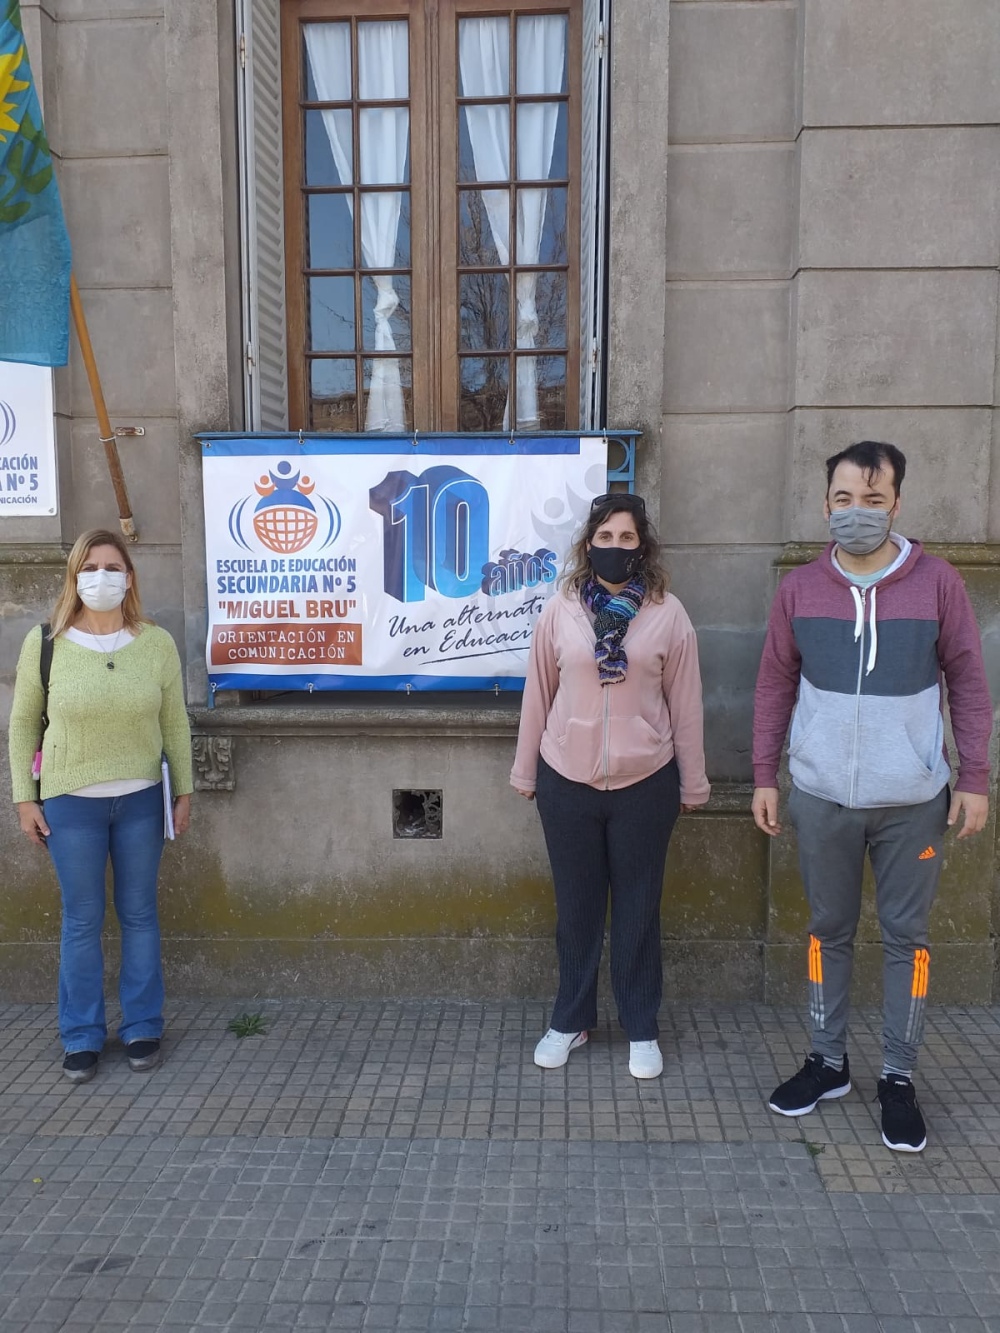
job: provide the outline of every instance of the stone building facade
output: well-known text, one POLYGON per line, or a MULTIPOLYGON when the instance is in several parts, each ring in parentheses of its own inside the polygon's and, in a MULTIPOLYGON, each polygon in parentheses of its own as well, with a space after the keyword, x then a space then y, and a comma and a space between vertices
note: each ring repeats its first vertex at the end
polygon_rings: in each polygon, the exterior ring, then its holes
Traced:
MULTIPOLYGON (((706 691, 711 806, 683 821, 672 845, 663 905, 668 994, 789 1000, 802 993, 804 916, 790 838, 766 847, 749 819, 751 692, 769 603, 782 567, 805 558, 823 538, 821 460, 855 438, 891 439, 910 456, 901 529, 952 558, 965 577, 981 621, 992 688, 1000 692, 1000 5, 987 0, 612 0, 607 10, 610 81, 605 422, 639 430, 639 486, 657 507, 674 587, 698 628, 706 691)), ((507 786, 517 720, 516 700, 353 695, 295 704, 222 699, 209 709, 204 657, 206 599, 197 432, 245 429, 239 142, 239 7, 228 0, 22 0, 23 16, 59 176, 80 284, 114 422, 146 429, 120 445, 140 538, 135 554, 148 611, 174 634, 184 658, 200 789, 191 836, 167 852, 163 881, 165 949, 173 989, 184 993, 546 995, 553 982, 553 907, 537 814, 507 786), (440 791, 441 838, 394 838, 394 791, 440 791)), ((0 519, 0 697, 6 714, 20 639, 49 607, 69 544, 82 528, 114 525, 116 511, 77 350, 55 377, 61 505, 56 519, 0 519)), ((933 926, 936 998, 982 1001, 998 997, 996 823, 980 839, 951 848, 933 926)), ((8 994, 41 999, 54 991, 59 904, 50 867, 17 833, 7 808, 0 918, 0 985, 8 994)), ((880 949, 874 915, 865 914, 858 987, 877 991, 880 949)))

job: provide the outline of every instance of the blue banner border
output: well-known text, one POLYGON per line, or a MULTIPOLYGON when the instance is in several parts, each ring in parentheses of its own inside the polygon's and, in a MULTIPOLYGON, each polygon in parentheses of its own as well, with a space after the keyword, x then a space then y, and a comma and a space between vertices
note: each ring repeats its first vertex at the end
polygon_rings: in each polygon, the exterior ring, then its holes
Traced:
POLYGON ((569 435, 467 435, 445 434, 378 436, 339 434, 316 435, 269 433, 201 433, 195 436, 202 444, 203 457, 231 457, 285 454, 305 457, 331 455, 467 456, 496 456, 506 454, 528 456, 579 455, 581 439, 605 439, 604 432, 581 433, 569 435))
POLYGON ((436 691, 471 692, 523 692, 524 678, 505 677, 439 676, 428 675, 410 676, 354 676, 300 673, 264 676, 239 673, 211 672, 208 679, 212 690, 257 690, 275 692, 293 691, 302 693, 315 692, 349 691, 357 693, 367 691, 425 692, 436 691))

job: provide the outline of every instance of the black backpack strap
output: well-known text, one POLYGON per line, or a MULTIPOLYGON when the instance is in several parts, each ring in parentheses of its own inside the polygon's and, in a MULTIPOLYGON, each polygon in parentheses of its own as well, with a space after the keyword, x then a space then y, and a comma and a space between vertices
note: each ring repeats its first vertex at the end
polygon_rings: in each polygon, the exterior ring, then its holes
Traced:
POLYGON ((43 707, 42 716, 43 732, 48 723, 48 706, 49 684, 53 651, 53 641, 50 636, 50 625, 46 623, 41 626, 40 675, 43 691, 43 707))

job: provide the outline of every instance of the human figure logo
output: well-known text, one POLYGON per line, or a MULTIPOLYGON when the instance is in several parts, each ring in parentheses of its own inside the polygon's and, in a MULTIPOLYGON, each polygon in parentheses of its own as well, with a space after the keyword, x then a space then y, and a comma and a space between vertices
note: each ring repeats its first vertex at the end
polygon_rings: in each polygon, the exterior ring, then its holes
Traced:
MULTIPOLYGON (((318 550, 328 549, 336 540, 341 528, 341 513, 332 501, 322 496, 313 497, 315 483, 300 471, 294 473, 289 461, 283 461, 253 484, 259 498, 252 512, 252 530, 259 542, 268 550, 283 555, 301 551, 313 543, 322 529, 322 538, 318 550)), ((247 496, 237 502, 230 511, 228 525, 231 536, 244 549, 251 549, 246 532, 247 507, 252 501, 252 496, 247 496)))

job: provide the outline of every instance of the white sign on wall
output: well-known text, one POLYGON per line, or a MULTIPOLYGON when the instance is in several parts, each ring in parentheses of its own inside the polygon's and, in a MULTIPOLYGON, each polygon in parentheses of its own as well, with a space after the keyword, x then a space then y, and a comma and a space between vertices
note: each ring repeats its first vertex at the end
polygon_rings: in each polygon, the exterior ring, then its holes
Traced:
POLYGON ((410 438, 374 437, 258 437, 203 435, 209 628, 207 658, 210 680, 216 689, 506 690, 522 688, 534 622, 554 587, 575 533, 586 519, 592 498, 607 487, 607 444, 604 438, 561 436, 522 438, 469 436, 410 438))
POLYGON ((0 361, 0 518, 51 516, 56 514, 58 509, 53 407, 52 372, 49 367, 0 361))

